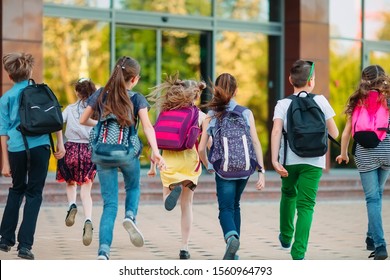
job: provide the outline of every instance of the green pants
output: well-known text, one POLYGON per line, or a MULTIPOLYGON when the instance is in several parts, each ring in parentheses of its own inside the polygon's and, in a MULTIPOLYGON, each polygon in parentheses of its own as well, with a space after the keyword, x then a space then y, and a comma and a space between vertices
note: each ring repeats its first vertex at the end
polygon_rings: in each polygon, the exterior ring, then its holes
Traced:
POLYGON ((282 182, 280 208, 280 226, 281 240, 285 243, 291 243, 294 236, 294 241, 291 248, 291 253, 292 259, 303 259, 307 250, 309 235, 311 226, 318 187, 320 179, 322 175, 322 168, 312 166, 305 164, 298 164, 296 165, 290 165, 285 167, 289 173, 289 177, 282 177, 282 182), (297 217, 295 227, 295 235, 294 232, 294 226, 295 214, 297 211, 297 217))

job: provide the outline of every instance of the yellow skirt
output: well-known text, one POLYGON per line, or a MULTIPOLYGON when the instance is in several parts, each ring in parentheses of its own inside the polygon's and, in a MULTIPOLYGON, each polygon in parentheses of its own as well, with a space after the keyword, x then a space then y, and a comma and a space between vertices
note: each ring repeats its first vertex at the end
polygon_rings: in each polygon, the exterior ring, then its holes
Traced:
POLYGON ((202 169, 199 156, 195 147, 194 148, 182 151, 177 151, 163 150, 162 155, 163 156, 167 166, 166 170, 160 171, 160 175, 162 183, 164 187, 168 187, 172 185, 178 184, 186 180, 192 181, 193 184, 198 185, 198 179, 202 172, 202 169))

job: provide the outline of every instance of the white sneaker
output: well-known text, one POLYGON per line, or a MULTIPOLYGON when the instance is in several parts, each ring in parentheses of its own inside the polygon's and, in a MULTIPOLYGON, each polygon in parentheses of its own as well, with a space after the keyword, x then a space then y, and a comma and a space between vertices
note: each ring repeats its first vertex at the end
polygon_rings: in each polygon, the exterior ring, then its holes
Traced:
POLYGON ((108 254, 102 251, 100 251, 98 255, 97 260, 109 260, 109 258, 108 254))
POLYGON ((137 227, 132 218, 125 218, 123 221, 123 226, 128 233, 130 237, 130 239, 133 245, 137 247, 142 247, 144 244, 144 238, 141 232, 137 227))

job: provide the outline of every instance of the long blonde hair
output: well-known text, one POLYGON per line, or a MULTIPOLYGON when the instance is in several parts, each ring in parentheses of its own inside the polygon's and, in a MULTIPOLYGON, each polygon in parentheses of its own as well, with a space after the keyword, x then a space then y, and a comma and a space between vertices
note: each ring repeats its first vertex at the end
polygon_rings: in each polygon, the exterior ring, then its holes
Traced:
POLYGON ((198 99, 202 91, 202 90, 206 88, 206 83, 202 81, 188 80, 183 80, 179 79, 179 74, 177 73, 172 76, 167 75, 165 81, 159 85, 153 88, 151 93, 147 97, 150 102, 160 111, 164 111, 182 108, 187 107, 193 104, 197 98, 198 99))

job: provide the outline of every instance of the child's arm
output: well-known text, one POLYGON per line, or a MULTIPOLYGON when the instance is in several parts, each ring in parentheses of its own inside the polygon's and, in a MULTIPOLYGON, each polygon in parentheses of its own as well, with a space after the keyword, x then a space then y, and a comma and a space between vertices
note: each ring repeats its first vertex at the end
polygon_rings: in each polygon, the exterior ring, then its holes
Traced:
MULTIPOLYGON (((156 165, 152 160, 150 163, 150 168, 148 172, 147 171, 147 176, 150 177, 154 177, 156 174, 156 165)), ((151 156, 152 158, 153 154, 153 152, 151 156)))
POLYGON ((153 126, 150 121, 148 114, 147 108, 143 108, 138 111, 138 115, 140 118, 144 132, 146 136, 150 146, 152 150, 152 154, 151 159, 156 165, 160 170, 166 168, 166 165, 164 160, 159 151, 157 144, 154 127, 153 126))
MULTIPOLYGON (((257 134, 254 117, 251 111, 249 119, 250 121, 250 132, 254 149, 255 151, 257 161, 259 165, 263 168, 264 168, 264 164, 263 155, 261 144, 257 134)), ((262 190, 265 186, 265 174, 260 172, 257 174, 259 175, 258 179, 256 183, 256 187, 258 190, 262 190)))
POLYGON ((56 132, 57 143, 57 147, 55 153, 54 151, 54 155, 56 159, 60 159, 64 157, 66 152, 64 146, 63 139, 62 130, 56 132))
POLYGON ((81 115, 79 120, 80 124, 88 126, 94 126, 98 123, 96 122, 98 121, 91 119, 91 117, 94 111, 92 107, 88 105, 84 111, 82 115, 81 115))
POLYGON ((288 172, 278 160, 279 156, 280 143, 282 140, 283 120, 278 118, 277 117, 274 121, 272 130, 271 135, 271 161, 274 168, 277 173, 283 177, 287 177, 288 176, 288 172))
POLYGON ((208 125, 211 119, 210 117, 206 117, 203 122, 202 125, 202 130, 201 139, 198 148, 199 158, 200 156, 201 161, 206 168, 207 168, 209 172, 213 172, 208 168, 209 164, 207 157, 207 150, 209 145, 209 141, 210 137, 207 132, 208 125))
POLYGON ((10 177, 12 172, 10 168, 8 153, 8 147, 7 143, 8 137, 9 136, 3 135, 0 136, 1 140, 2 156, 2 169, 1 174, 6 177, 10 177))
POLYGON ((351 138, 352 125, 351 118, 348 118, 344 129, 342 133, 341 140, 341 144, 340 155, 339 155, 335 158, 339 165, 340 164, 344 161, 345 161, 347 165, 349 162, 348 150, 350 138, 351 138))

